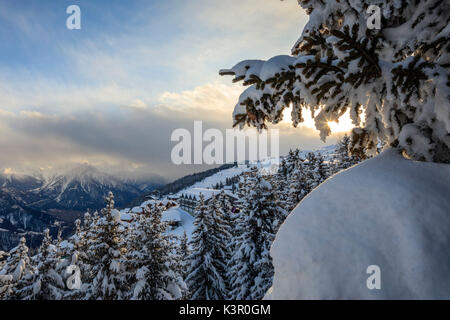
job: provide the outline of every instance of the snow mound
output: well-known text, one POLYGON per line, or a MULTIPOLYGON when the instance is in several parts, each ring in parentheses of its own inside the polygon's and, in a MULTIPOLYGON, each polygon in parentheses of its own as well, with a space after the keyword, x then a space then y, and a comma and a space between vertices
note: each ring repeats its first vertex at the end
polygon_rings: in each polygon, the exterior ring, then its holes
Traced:
POLYGON ((178 208, 170 208, 170 209, 164 212, 161 220, 165 222, 181 222, 182 220, 178 208))
POLYGON ((293 211, 282 226, 271 249, 271 254, 274 260, 275 273, 273 286, 265 299, 450 299, 450 165, 444 164, 417 162, 405 159, 396 150, 388 150, 382 154, 332 177, 307 196, 293 211), (366 283, 371 274, 366 272, 371 265, 379 266, 381 289, 369 290, 366 283))
POLYGON ((185 211, 178 207, 174 207, 163 213, 163 221, 174 221, 173 218, 180 219, 178 220, 180 227, 173 230, 169 231, 170 234, 175 236, 182 237, 185 232, 190 241, 193 232, 195 228, 194 223, 195 218, 185 211))

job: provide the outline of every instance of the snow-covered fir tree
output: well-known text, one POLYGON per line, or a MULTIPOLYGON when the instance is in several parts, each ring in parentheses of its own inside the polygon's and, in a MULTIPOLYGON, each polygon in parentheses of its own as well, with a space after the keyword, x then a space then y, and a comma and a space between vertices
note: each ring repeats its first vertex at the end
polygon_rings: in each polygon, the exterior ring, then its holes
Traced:
POLYGON ((226 264, 225 260, 227 256, 226 240, 231 237, 226 231, 224 223, 218 211, 214 206, 218 201, 215 199, 211 200, 208 206, 205 204, 204 197, 201 193, 199 204, 195 212, 195 219, 194 223, 195 227, 190 244, 191 250, 191 254, 188 259, 189 263, 189 273, 186 279, 192 300, 222 300, 227 298, 227 279, 226 264))
POLYGON ((349 150, 351 141, 350 142, 350 137, 346 134, 343 138, 338 141, 337 147, 335 153, 333 157, 332 167, 331 169, 334 174, 340 171, 348 168, 362 161, 362 159, 356 155, 352 155, 349 150))
POLYGON ((187 289, 179 270, 179 262, 175 253, 176 251, 175 245, 167 233, 168 227, 166 222, 161 221, 162 215, 162 209, 158 206, 152 205, 146 207, 144 214, 141 215, 139 221, 135 226, 133 241, 130 245, 127 264, 131 266, 133 274, 135 274, 135 283, 132 288, 132 294, 130 298, 134 300, 172 300, 184 298, 187 289))
POLYGON ((284 176, 286 176, 290 174, 295 169, 300 156, 300 150, 298 149, 293 150, 291 149, 288 154, 284 159, 283 157, 282 169, 283 167, 284 176))
POLYGON ((330 174, 330 171, 328 167, 324 162, 324 160, 322 156, 313 152, 309 152, 306 156, 305 161, 303 165, 304 172, 303 177, 305 181, 305 188, 308 193, 311 191, 321 183, 326 180, 330 174))
POLYGON ((336 121, 348 111, 356 127, 351 134, 350 151, 362 157, 376 154, 379 141, 390 147, 397 147, 414 159, 450 163, 450 84, 449 25, 450 13, 448 1, 436 0, 416 0, 412 1, 378 0, 345 1, 335 0, 299 0, 299 4, 309 14, 309 20, 290 55, 276 56, 266 61, 258 60, 245 60, 230 69, 220 71, 220 75, 235 75, 234 82, 241 81, 248 87, 241 95, 233 113, 234 123, 242 128, 246 125, 263 129, 267 127, 267 122, 278 123, 282 120, 284 108, 292 108, 291 118, 294 126, 304 121, 303 112, 311 112, 323 140, 331 134, 329 121, 336 121), (369 21, 368 8, 374 5, 380 9, 380 26, 376 27, 369 21))
POLYGON ((89 236, 88 244, 86 253, 89 261, 96 261, 92 265, 92 273, 93 277, 90 289, 83 292, 84 299, 107 300, 115 300, 126 299, 129 289, 129 284, 124 276, 125 272, 125 265, 124 261, 125 245, 122 225, 120 219, 120 212, 114 208, 114 195, 110 192, 106 199, 106 208, 102 209, 102 218, 97 218, 95 214, 92 229, 93 234, 89 236))
POLYGON ((279 203, 280 205, 284 207, 284 205, 288 196, 285 192, 287 190, 287 186, 288 182, 287 179, 287 175, 283 175, 279 170, 278 173, 270 177, 270 183, 271 183, 273 187, 273 191, 275 194, 275 199, 280 202, 279 203))
POLYGON ((211 237, 210 241, 214 241, 214 247, 215 251, 213 256, 216 261, 217 269, 221 278, 224 280, 225 287, 222 299, 227 299, 229 288, 229 275, 227 269, 227 265, 233 254, 229 245, 232 238, 232 225, 234 222, 234 215, 232 212, 232 206, 225 192, 223 191, 213 197, 208 206, 208 215, 211 233, 211 237))
POLYGON ((6 274, 3 273, 2 270, 6 261, 8 253, 1 251, 0 252, 0 300, 4 300, 8 297, 9 297, 12 292, 12 283, 13 279, 12 275, 6 274))
POLYGON ((58 230, 56 239, 53 241, 53 245, 55 246, 57 257, 58 255, 58 259, 59 257, 60 259, 63 254, 63 249, 61 248, 61 244, 63 240, 62 233, 63 232, 62 227, 61 225, 58 225, 58 230))
POLYGON ((58 272, 58 265, 60 262, 58 251, 56 246, 52 244, 52 239, 49 233, 49 228, 44 231, 44 237, 41 245, 35 258, 36 263, 35 272, 32 274, 19 280, 14 291, 14 298, 20 300, 59 300, 63 298, 65 289, 65 284, 62 277, 58 272))
POLYGON ((0 300, 4 300, 8 298, 9 298, 12 292, 12 283, 13 279, 11 275, 4 275, 0 273, 0 300))
MULTIPOLYGON (((184 231, 182 236, 179 239, 177 247, 178 270, 177 271, 179 275, 180 275, 182 279, 186 279, 188 275, 188 269, 189 267, 188 262, 188 258, 190 255, 190 249, 188 241, 188 237, 185 231, 184 231)), ((184 294, 181 300, 188 300, 190 297, 189 291, 186 284, 185 283, 186 288, 185 286, 184 294)))
POLYGON ((93 239, 93 233, 89 231, 94 229, 94 223, 89 212, 84 215, 84 222, 83 227, 79 218, 75 222, 75 233, 68 240, 69 245, 65 252, 66 258, 62 262, 59 269, 63 276, 65 282, 71 274, 67 274, 66 270, 68 266, 72 265, 78 267, 80 270, 81 289, 73 289, 69 291, 66 291, 65 299, 80 299, 87 298, 91 289, 91 285, 93 277, 93 269, 92 267, 95 263, 87 253, 88 251, 89 239, 93 239))
POLYGON ((224 261, 226 265, 233 253, 229 245, 230 241, 233 238, 232 229, 235 222, 235 215, 232 211, 232 206, 230 202, 228 197, 224 191, 221 191, 216 197, 212 205, 215 210, 214 212, 215 218, 220 226, 221 230, 217 231, 222 233, 221 238, 224 243, 225 247, 225 257, 224 261))
POLYGON ((233 251, 233 255, 228 264, 229 278, 230 284, 229 299, 234 300, 239 300, 250 299, 250 290, 252 285, 255 272, 253 270, 254 259, 255 243, 252 241, 250 229, 247 221, 249 217, 248 213, 250 210, 250 203, 247 198, 253 188, 254 182, 254 175, 250 177, 245 174, 239 191, 239 199, 238 204, 240 208, 240 213, 236 216, 235 227, 233 230, 233 240, 232 245, 233 251))
POLYGON ((14 248, 9 252, 9 256, 3 268, 0 272, 1 280, 0 284, 1 298, 4 299, 14 299, 16 294, 17 285, 21 280, 32 278, 35 272, 35 269, 28 254, 29 249, 26 245, 26 240, 23 236, 19 242, 18 246, 14 248))
POLYGON ((304 176, 306 169, 303 165, 303 161, 300 159, 298 159, 295 164, 294 168, 290 174, 288 179, 286 188, 287 190, 287 195, 285 203, 285 207, 288 212, 291 212, 303 197, 306 193, 305 181, 304 176))
POLYGON ((89 299, 92 289, 91 285, 94 277, 93 269, 92 267, 95 263, 93 255, 88 255, 88 251, 89 245, 94 243, 94 234, 93 230, 97 230, 94 223, 98 223, 98 219, 94 222, 89 213, 84 214, 84 224, 82 225, 81 220, 77 219, 75 222, 75 233, 68 240, 69 245, 66 249, 65 253, 66 257, 61 264, 60 272, 63 274, 65 282, 72 274, 67 274, 66 270, 68 266, 72 265, 78 267, 80 270, 81 289, 73 289, 66 292, 65 298, 70 300, 71 299, 89 299))
POLYGON ((4 275, 3 271, 3 267, 4 267, 9 256, 9 253, 2 251, 0 251, 0 300, 5 300, 6 296, 10 294, 11 285, 12 281, 13 280, 11 275, 5 273, 4 275))
POLYGON ((235 252, 229 264, 230 280, 231 290, 229 298, 239 300, 257 300, 262 298, 271 285, 273 276, 273 268, 269 251, 271 245, 274 239, 276 230, 279 225, 282 209, 276 206, 270 183, 258 175, 254 169, 252 177, 244 188, 246 189, 246 195, 243 207, 238 219, 237 232, 239 234, 235 240, 235 252))
POLYGON ((280 163, 278 170, 278 175, 281 177, 286 177, 287 175, 287 167, 286 158, 281 156, 280 163))

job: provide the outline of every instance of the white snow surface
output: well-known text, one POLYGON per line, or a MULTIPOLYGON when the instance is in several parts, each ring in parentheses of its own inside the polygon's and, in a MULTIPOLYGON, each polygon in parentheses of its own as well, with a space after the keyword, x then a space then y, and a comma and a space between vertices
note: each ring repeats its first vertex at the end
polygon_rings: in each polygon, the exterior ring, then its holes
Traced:
POLYGON ((450 299, 450 165, 420 162, 405 159, 396 151, 391 149, 372 159, 366 161, 334 176, 319 186, 304 199, 293 211, 282 226, 271 249, 271 254, 274 260, 275 274, 273 286, 265 298, 269 299, 450 299), (381 289, 369 290, 366 283, 371 274, 366 273, 370 265, 379 265, 381 273, 381 289))
POLYGON ((219 171, 213 175, 207 177, 201 181, 197 182, 191 186, 179 191, 176 195, 180 196, 189 192, 190 190, 195 189, 207 188, 210 189, 214 188, 216 184, 221 182, 225 183, 227 178, 231 178, 249 170, 246 165, 238 165, 238 166, 219 171))
MULTIPOLYGON (((194 228, 194 217, 190 214, 182 209, 178 206, 169 209, 163 212, 162 217, 162 221, 171 222, 179 222, 179 227, 175 229, 168 231, 169 234, 178 236, 182 237, 185 231, 189 240, 194 228)), ((136 216, 141 213, 143 209, 150 201, 146 201, 139 207, 135 207, 132 212, 128 209, 121 210, 120 215, 121 213, 122 223, 126 224, 131 221, 138 217, 136 216), (140 207, 140 210, 136 209, 140 207)))
POLYGON ((194 222, 195 218, 191 215, 185 211, 178 207, 175 207, 170 209, 163 214, 163 220, 165 219, 169 220, 168 218, 171 216, 176 215, 180 220, 180 227, 170 231, 169 233, 177 236, 182 237, 185 231, 188 238, 189 239, 191 239, 192 234, 194 230, 194 222))
POLYGON ((167 222, 181 222, 182 219, 181 219, 179 207, 175 207, 177 208, 171 208, 164 212, 161 220, 167 222))
MULTIPOLYGON (((278 158, 272 158, 268 159, 265 159, 259 162, 251 162, 250 168, 244 164, 240 164, 236 167, 229 168, 218 172, 180 191, 176 193, 176 196, 180 196, 183 194, 190 195, 194 195, 197 197, 201 192, 207 200, 212 191, 215 194, 221 191, 207 190, 205 189, 213 189, 219 182, 225 184, 227 178, 232 178, 246 172, 250 171, 253 166, 257 167, 260 171, 262 173, 268 174, 277 172, 280 159, 278 158)), ((324 151, 325 153, 330 147, 326 147, 322 149, 321 148, 320 152, 324 151)), ((305 155, 307 152, 305 150, 305 155)))

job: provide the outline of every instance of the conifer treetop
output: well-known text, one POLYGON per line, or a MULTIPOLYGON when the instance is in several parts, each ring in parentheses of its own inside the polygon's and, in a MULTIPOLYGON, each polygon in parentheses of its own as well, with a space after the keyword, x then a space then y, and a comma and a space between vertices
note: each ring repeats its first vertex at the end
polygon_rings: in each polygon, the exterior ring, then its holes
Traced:
POLYGON ((221 75, 234 75, 233 82, 242 82, 247 88, 241 95, 233 113, 234 125, 242 128, 247 125, 261 130, 267 128, 267 123, 278 123, 282 120, 284 108, 292 108, 291 118, 294 126, 304 121, 302 114, 306 111, 311 112, 323 140, 332 133, 327 122, 336 121, 348 111, 355 126, 351 136, 350 148, 355 155, 376 155, 378 142, 383 142, 387 146, 398 147, 415 159, 439 162, 450 162, 450 36, 450 5, 448 1, 432 0, 397 1, 391 0, 362 0, 358 1, 340 0, 298 0, 299 4, 309 14, 309 21, 294 46, 291 55, 276 56, 268 60, 244 60, 232 68, 219 71, 221 75), (382 16, 380 29, 369 29, 367 21, 369 16, 366 12, 370 5, 379 6, 382 16))

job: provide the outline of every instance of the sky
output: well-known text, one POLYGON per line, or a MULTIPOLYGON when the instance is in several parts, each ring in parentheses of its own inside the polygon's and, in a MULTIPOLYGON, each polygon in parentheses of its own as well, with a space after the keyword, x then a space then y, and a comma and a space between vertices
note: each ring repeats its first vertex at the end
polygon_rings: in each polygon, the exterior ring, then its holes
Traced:
MULTIPOLYGON (((204 166, 174 165, 169 158, 175 144, 169 140, 174 129, 185 128, 192 130, 194 120, 202 120, 205 128, 216 128, 223 130, 232 126, 232 111, 244 87, 231 83, 231 78, 218 76, 218 69, 229 68, 244 59, 266 59, 279 54, 289 54, 292 46, 299 37, 308 17, 294 0, 188 0, 108 0, 0 0, 0 173, 27 172, 39 169, 49 171, 85 162, 110 172, 127 172, 143 178, 157 175, 172 179, 205 169, 204 166), (75 4, 81 8, 81 30, 70 30, 66 28, 67 7, 75 4)), ((313 149, 325 146, 312 126, 301 126, 295 129, 285 123, 278 126, 281 131, 280 152, 285 153, 291 148, 313 149)), ((327 144, 334 143, 342 131, 327 140, 327 144)))

